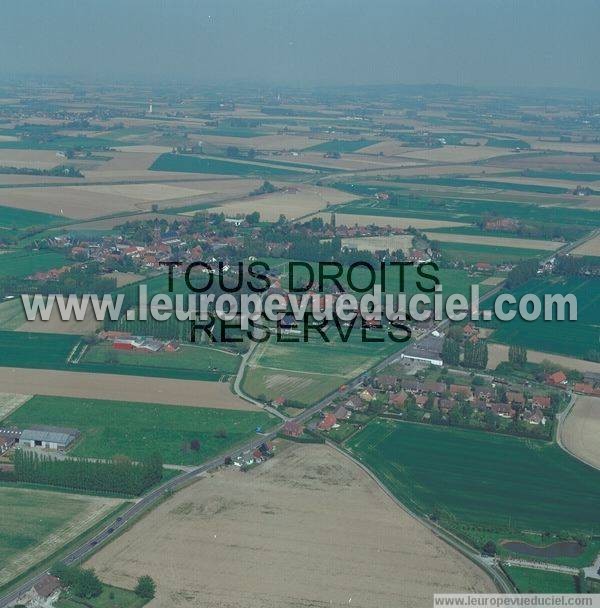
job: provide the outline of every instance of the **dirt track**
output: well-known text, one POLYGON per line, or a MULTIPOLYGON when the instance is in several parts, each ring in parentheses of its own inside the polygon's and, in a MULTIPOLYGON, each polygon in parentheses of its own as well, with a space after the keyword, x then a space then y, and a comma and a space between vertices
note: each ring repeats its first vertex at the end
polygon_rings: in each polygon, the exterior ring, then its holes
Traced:
POLYGON ((124 401, 157 403, 195 407, 206 407, 256 411, 256 407, 232 394, 227 383, 190 380, 182 380, 110 374, 0 367, 0 384, 3 392, 23 394, 38 394, 124 401))
POLYGON ((104 581, 131 588, 139 575, 149 573, 157 582, 158 594, 147 608, 203 607, 208 608, 296 608, 340 606, 430 608, 434 592, 491 592, 495 589, 485 574, 401 510, 358 467, 325 446, 288 445, 280 448, 276 457, 245 475, 235 468, 217 472, 175 495, 87 562, 104 581))
POLYGON ((600 397, 578 396, 576 403, 564 422, 562 429, 562 440, 566 448, 582 460, 596 467, 600 467, 600 397))

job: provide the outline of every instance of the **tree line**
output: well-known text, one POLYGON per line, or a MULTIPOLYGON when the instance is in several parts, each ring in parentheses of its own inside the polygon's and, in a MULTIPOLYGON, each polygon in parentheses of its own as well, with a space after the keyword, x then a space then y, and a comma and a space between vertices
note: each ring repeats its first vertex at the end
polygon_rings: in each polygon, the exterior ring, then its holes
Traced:
POLYGON ((16 450, 14 457, 14 479, 18 482, 41 484, 73 489, 116 494, 139 495, 152 486, 161 481, 163 473, 163 461, 161 455, 157 453, 150 454, 141 463, 135 463, 126 458, 122 458, 105 461, 92 461, 87 459, 73 458, 58 460, 32 452, 16 450))

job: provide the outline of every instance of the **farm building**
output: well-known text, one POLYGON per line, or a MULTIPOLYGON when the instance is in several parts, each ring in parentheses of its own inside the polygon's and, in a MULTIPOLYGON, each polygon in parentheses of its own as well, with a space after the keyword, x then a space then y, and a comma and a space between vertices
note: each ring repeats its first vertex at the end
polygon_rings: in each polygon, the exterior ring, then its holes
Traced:
POLYGON ((25 445, 29 447, 39 447, 54 450, 64 450, 76 440, 80 434, 78 430, 58 427, 39 425, 24 429, 19 440, 20 445, 25 445))
POLYGON ((171 341, 165 342, 152 338, 128 337, 120 337, 113 340, 113 348, 117 350, 136 351, 149 352, 153 353, 161 351, 163 349, 168 352, 174 352, 179 349, 179 345, 175 342, 171 341))
POLYGON ((441 353, 443 342, 443 336, 436 336, 430 335, 411 345, 402 352, 401 359, 406 359, 425 362, 437 366, 442 366, 443 362, 441 357, 441 353))
POLYGON ((52 606, 59 596, 61 592, 60 580, 52 575, 46 574, 27 592, 18 598, 18 605, 24 605, 34 607, 41 607, 52 606))
POLYGON ((283 434, 293 437, 298 437, 302 435, 304 431, 304 427, 296 421, 291 420, 286 422, 283 428, 283 434))

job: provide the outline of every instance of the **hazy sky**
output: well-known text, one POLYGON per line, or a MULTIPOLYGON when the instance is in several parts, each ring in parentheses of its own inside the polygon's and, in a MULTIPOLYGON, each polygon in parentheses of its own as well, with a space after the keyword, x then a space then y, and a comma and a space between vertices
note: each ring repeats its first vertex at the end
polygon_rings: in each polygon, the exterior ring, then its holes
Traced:
POLYGON ((561 86, 600 89, 600 0, 93 0, 0 0, 0 75, 44 74, 124 81, 128 78, 196 82, 250 81, 292 84, 440 83, 478 85, 561 86))

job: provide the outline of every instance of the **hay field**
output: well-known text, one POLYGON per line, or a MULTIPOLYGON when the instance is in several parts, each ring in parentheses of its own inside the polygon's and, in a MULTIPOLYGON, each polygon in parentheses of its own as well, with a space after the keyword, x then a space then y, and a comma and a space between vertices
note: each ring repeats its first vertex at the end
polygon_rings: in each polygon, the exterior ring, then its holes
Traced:
POLYGON ((387 249, 391 251, 401 249, 405 254, 409 252, 412 246, 413 236, 409 234, 382 236, 347 238, 342 239, 342 246, 347 247, 356 248, 360 250, 375 251, 387 249))
MULTIPOLYGON (((444 228, 458 227, 468 225, 464 223, 441 220, 431 220, 416 218, 393 217, 336 213, 336 224, 339 226, 343 225, 350 226, 356 225, 361 226, 373 225, 385 227, 388 226, 395 228, 407 228, 410 226, 423 229, 444 228)), ((330 221, 330 213, 321 213, 318 215, 326 221, 330 221)))
POLYGON ((592 238, 575 248, 571 253, 575 255, 590 256, 600 256, 600 233, 592 238))
POLYGON ((0 393, 0 420, 5 418, 34 396, 29 394, 0 393))
POLYGON ((182 405, 192 407, 204 407, 256 411, 256 407, 231 393, 228 383, 196 380, 178 380, 174 379, 124 375, 21 368, 0 367, 0 385, 4 392, 85 398, 100 398, 108 400, 146 403, 150 402, 171 405, 182 405))
POLYGON ((18 149, 2 148, 0 151, 0 166, 29 167, 39 169, 49 169, 64 162, 65 158, 59 159, 54 151, 38 150, 22 150, 18 149))
POLYGON ((546 251, 554 251, 566 243, 550 241, 520 238, 481 236, 446 233, 437 233, 429 232, 425 234, 431 239, 443 242, 454 243, 483 245, 499 247, 510 247, 536 249, 546 251))
MULTIPOLYGON (((330 204, 338 204, 350 201, 356 198, 354 195, 330 188, 305 185, 299 185, 296 190, 283 191, 265 195, 246 198, 224 203, 208 211, 218 213, 222 212, 229 216, 243 215, 257 211, 261 214, 261 220, 270 221, 276 221, 282 213, 289 219, 294 219, 324 209, 330 204)), ((185 212, 185 215, 194 215, 197 211, 185 212)))
POLYGON ((412 608, 430 608, 434 592, 493 592, 494 586, 482 572, 404 512, 382 492, 372 479, 347 459, 326 446, 278 445, 276 457, 244 475, 234 468, 217 471, 178 493, 86 562, 108 583, 132 589, 138 576, 148 573, 157 581, 157 596, 147 608, 192 608, 201 605, 206 608, 281 608, 358 606, 362 608, 389 606, 412 608))
POLYGON ((510 149, 485 146, 473 146, 475 147, 446 145, 440 148, 426 149, 404 153, 405 157, 410 158, 426 160, 434 162, 453 162, 460 163, 484 160, 498 156, 504 156, 512 153, 510 149))
POLYGON ((3 188, 0 193, 0 202, 17 208, 47 212, 76 219, 86 219, 124 212, 151 211, 152 204, 159 203, 164 207, 177 204, 186 205, 197 200, 210 198, 217 201, 246 194, 261 182, 257 180, 217 179, 185 182, 180 185, 160 183, 162 179, 156 179, 156 172, 151 172, 155 183, 116 185, 86 185, 60 186, 48 188, 3 188))
POLYGON ((50 555, 107 516, 124 501, 112 498, 104 498, 56 492, 7 487, 0 487, 0 509, 2 516, 0 523, 0 554, 2 558, 0 565, 0 585, 4 585, 16 576, 50 555))
POLYGON ((86 316, 81 322, 73 318, 67 321, 61 320, 59 311, 55 306, 52 310, 50 317, 48 321, 44 321, 38 318, 32 321, 27 320, 21 304, 21 315, 23 320, 22 324, 17 327, 16 331, 28 332, 51 333, 59 333, 75 335, 86 335, 93 334, 100 328, 101 323, 94 318, 94 314, 91 308, 86 309, 86 316))
POLYGON ((600 398, 580 395, 568 416, 565 420, 561 429, 561 439, 567 449, 583 461, 595 467, 600 468, 600 398))
MULTIPOLYGON (((539 363, 543 361, 548 361, 557 365, 563 368, 576 370, 582 372, 586 371, 600 373, 600 363, 584 360, 582 359, 527 349, 528 362, 539 363)), ((499 363, 508 361, 508 352, 509 348, 507 345, 495 343, 488 343, 488 369, 495 369, 499 363)))

